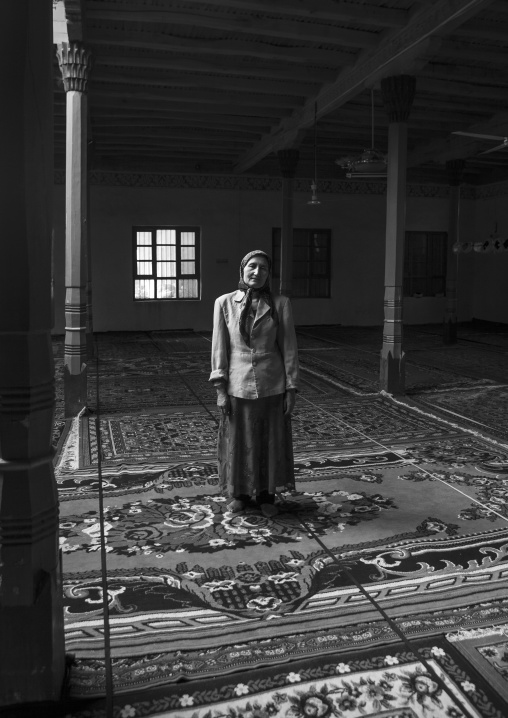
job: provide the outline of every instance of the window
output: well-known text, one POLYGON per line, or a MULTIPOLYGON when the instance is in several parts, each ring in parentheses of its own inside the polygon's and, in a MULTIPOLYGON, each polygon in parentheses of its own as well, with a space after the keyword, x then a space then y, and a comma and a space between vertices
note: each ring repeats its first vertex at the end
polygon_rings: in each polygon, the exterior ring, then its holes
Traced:
POLYGON ((428 296, 432 297, 445 295, 446 279, 447 238, 447 232, 412 232, 406 232, 405 239, 404 270, 404 296, 415 297, 428 296))
MULTIPOLYGON (((292 293, 293 297, 307 298, 330 297, 330 269, 331 229, 293 229, 293 264, 292 293)), ((272 247, 273 267, 272 274, 275 279, 280 279, 281 233, 281 228, 274 228, 272 235, 272 247)))
POLYGON ((134 227, 134 300, 144 300, 199 299, 200 287, 199 228, 193 227, 134 227))

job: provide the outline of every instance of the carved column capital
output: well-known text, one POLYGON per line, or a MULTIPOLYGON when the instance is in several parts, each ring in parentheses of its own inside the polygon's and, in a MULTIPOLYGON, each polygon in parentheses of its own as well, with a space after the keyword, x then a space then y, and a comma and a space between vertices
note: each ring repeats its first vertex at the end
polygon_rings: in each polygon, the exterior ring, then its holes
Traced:
POLYGON ((91 52, 80 43, 74 42, 72 43, 62 43, 57 46, 57 56, 63 80, 65 91, 78 91, 83 93, 87 93, 87 87, 92 61, 91 52))
POLYGON ((463 173, 465 166, 465 160, 461 159, 454 159, 446 162, 446 169, 448 180, 449 185, 453 187, 461 186, 460 185, 462 181, 463 173))
POLYGON ((409 75, 398 75, 387 77, 381 80, 381 90, 383 102, 388 116, 389 122, 407 122, 414 98, 416 85, 416 77, 409 75))
POLYGON ((287 178, 294 178, 296 172, 296 168, 299 160, 299 151, 296 149, 284 149, 277 152, 282 177, 287 178))

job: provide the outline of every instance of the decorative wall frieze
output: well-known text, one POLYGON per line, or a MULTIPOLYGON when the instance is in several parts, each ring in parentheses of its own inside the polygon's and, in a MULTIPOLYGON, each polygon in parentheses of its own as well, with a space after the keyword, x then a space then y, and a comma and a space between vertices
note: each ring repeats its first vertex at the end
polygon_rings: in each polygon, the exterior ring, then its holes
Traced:
POLYGON ((494 184, 485 185, 477 188, 476 193, 476 199, 489 199, 495 197, 504 196, 508 195, 508 181, 503 182, 499 182, 494 184))
MULTIPOLYGON (((279 192, 282 187, 282 177, 219 175, 169 174, 102 171, 94 171, 89 174, 90 185, 97 186, 184 189, 198 189, 257 191, 279 192)), ((386 181, 345 180, 333 179, 331 180, 318 180, 318 190, 320 194, 333 194, 386 195, 386 181)), ((460 191, 462 199, 484 199, 508 194, 508 181, 485 186, 461 185, 460 191)), ((407 197, 448 199, 450 189, 448 185, 424 183, 407 183, 407 197)), ((311 178, 295 178, 294 192, 310 193, 311 178)), ((55 170, 54 179, 56 185, 65 185, 65 170, 55 170)))

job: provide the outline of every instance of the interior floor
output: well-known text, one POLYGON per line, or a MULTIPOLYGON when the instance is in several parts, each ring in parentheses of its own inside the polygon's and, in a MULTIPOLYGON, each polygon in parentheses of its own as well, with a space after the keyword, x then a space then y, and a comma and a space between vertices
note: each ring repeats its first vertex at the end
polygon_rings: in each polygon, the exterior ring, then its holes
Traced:
POLYGON ((54 338, 57 390, 55 473, 60 494, 61 540, 69 679, 61 713, 78 718, 106 715, 108 680, 104 657, 103 586, 100 551, 99 483, 103 491, 113 698, 118 716, 165 715, 199 718, 223 715, 389 715, 504 716, 508 707, 508 604, 506 550, 508 543, 508 328, 471 322, 459 326, 457 344, 444 345, 440 326, 406 326, 404 332, 406 395, 397 398, 378 392, 381 327, 306 326, 298 328, 302 382, 293 419, 296 491, 278 496, 279 514, 268 520, 255 508, 232 515, 219 491, 216 458, 217 409, 209 376, 210 334, 191 331, 109 333, 97 335, 88 374, 89 412, 70 422, 63 419, 63 340, 54 338))

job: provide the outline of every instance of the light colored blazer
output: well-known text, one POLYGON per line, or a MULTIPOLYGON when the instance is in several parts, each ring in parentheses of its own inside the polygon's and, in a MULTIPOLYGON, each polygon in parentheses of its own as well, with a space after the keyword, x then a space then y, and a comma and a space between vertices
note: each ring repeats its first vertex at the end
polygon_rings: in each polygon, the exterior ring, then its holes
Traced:
POLYGON ((297 344, 290 301, 287 297, 280 295, 272 295, 278 316, 278 324, 270 315, 270 307, 261 297, 254 320, 246 323, 250 335, 251 347, 247 345, 241 335, 239 325, 242 303, 245 295, 243 291, 238 290, 224 295, 215 300, 210 381, 226 380, 228 395, 248 399, 254 399, 280 394, 289 389, 298 389, 299 372, 297 344))

